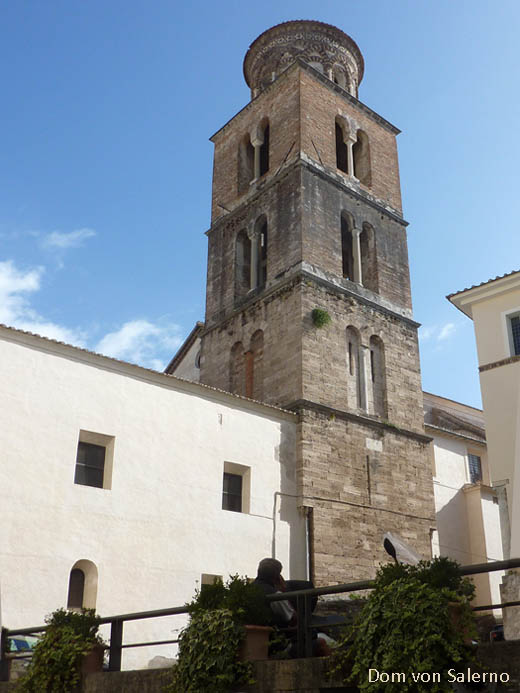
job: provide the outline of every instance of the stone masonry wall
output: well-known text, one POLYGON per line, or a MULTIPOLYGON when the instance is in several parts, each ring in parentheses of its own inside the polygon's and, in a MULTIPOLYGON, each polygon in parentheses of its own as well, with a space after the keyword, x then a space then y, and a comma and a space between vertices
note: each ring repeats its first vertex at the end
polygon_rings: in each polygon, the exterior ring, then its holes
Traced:
POLYGON ((425 558, 431 557, 430 528, 435 526, 433 488, 427 438, 411 437, 391 428, 349 419, 340 414, 303 407, 298 410, 301 416, 297 465, 303 505, 313 507, 313 534, 314 576, 318 586, 373 577, 377 566, 390 560, 382 545, 384 532, 391 531, 400 535, 425 558))
POLYGON ((325 168, 341 175, 336 166, 335 131, 335 117, 342 115, 356 120, 359 128, 366 132, 369 140, 372 176, 372 184, 369 189, 359 184, 360 188, 369 192, 398 211, 402 209, 396 139, 395 134, 377 122, 349 99, 334 90, 333 85, 326 85, 307 71, 300 68, 300 105, 302 117, 301 136, 301 149, 310 158, 323 164, 325 168))
POLYGON ((242 229, 246 229, 253 224, 258 217, 265 215, 267 219, 267 279, 263 293, 279 280, 286 269, 302 260, 301 239, 301 167, 292 167, 270 185, 268 181, 258 194, 251 198, 249 204, 215 225, 208 233, 208 262, 206 312, 206 326, 210 326, 232 311, 237 305, 235 301, 235 282, 236 238, 242 229))
POLYGON ((382 340, 384 351, 384 370, 386 385, 386 414, 385 418, 393 425, 424 434, 423 407, 417 335, 417 330, 410 322, 377 308, 363 303, 350 296, 307 280, 302 285, 302 309, 304 325, 302 349, 303 387, 302 398, 343 410, 366 413, 354 407, 348 396, 347 338, 346 330, 350 325, 357 329, 360 335, 362 347, 367 351, 366 364, 366 379, 370 380, 369 352, 371 336, 376 335, 382 340), (316 307, 325 309, 331 317, 331 324, 317 330, 312 323, 311 312, 316 307))
POLYGON ((241 343, 245 352, 250 348, 251 339, 257 330, 263 330, 263 355, 262 362, 263 384, 263 401, 273 404, 280 404, 299 399, 302 391, 301 382, 302 365, 301 360, 302 325, 301 314, 301 300, 299 291, 295 290, 295 283, 292 282, 270 293, 266 292, 259 300, 253 302, 205 334, 202 341, 201 368, 201 382, 225 390, 230 390, 230 368, 231 348, 237 342, 241 343))
POLYGON ((348 190, 337 187, 330 178, 326 181, 316 172, 306 168, 302 175, 302 201, 305 212, 302 216, 302 254, 305 261, 322 268, 342 279, 341 216, 342 211, 348 212, 354 220, 357 228, 361 229, 365 222, 371 225, 375 236, 374 247, 368 250, 375 253, 374 263, 378 281, 378 289, 377 294, 403 308, 411 309, 411 297, 406 232, 404 226, 379 210, 356 199, 348 190))
POLYGON ((238 154, 240 140, 265 118, 269 119, 270 126, 269 171, 262 177, 261 181, 267 181, 276 173, 287 155, 286 163, 298 158, 300 146, 299 95, 300 86, 297 71, 293 69, 286 72, 277 79, 276 83, 266 89, 252 102, 243 109, 212 138, 215 144, 213 176, 212 223, 227 212, 219 206, 219 203, 230 209, 237 203, 241 203, 255 192, 255 185, 240 195, 238 191, 238 154), (287 156, 292 144, 290 156, 287 156))

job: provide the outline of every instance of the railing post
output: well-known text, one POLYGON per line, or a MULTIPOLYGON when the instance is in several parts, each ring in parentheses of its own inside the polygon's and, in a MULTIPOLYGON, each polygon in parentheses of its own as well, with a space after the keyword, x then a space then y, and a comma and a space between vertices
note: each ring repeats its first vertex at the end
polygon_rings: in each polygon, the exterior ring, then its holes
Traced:
POLYGON ((312 640, 311 623, 312 599, 312 595, 298 595, 297 600, 297 657, 312 657, 312 640))
POLYGON ((123 620, 119 619, 115 619, 111 621, 111 622, 109 657, 109 665, 108 667, 109 671, 120 671, 121 669, 122 650, 123 632, 123 620))
POLYGON ((9 681, 9 661, 6 657, 8 641, 7 638, 8 632, 7 628, 2 627, 0 635, 0 681, 9 681))

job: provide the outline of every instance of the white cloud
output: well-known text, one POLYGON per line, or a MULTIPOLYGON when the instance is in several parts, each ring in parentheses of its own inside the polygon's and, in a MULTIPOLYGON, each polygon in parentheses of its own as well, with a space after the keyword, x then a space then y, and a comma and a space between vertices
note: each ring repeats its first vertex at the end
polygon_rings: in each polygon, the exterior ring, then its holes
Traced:
POLYGON ((89 228, 83 228, 68 232, 62 232, 54 231, 48 234, 43 238, 42 243, 44 247, 58 249, 62 250, 70 248, 76 248, 81 246, 87 239, 96 235, 96 231, 89 228))
POLYGON ((180 334, 180 327, 174 324, 165 325, 152 323, 143 319, 126 322, 117 330, 108 334, 99 341, 95 350, 108 356, 136 363, 140 365, 158 370, 162 370, 167 363, 157 358, 157 353, 164 350, 168 352, 169 359, 182 341, 180 334))
POLYGON ((43 318, 31 307, 28 295, 39 290, 41 277, 44 271, 42 267, 25 270, 18 269, 12 261, 0 262, 0 323, 15 327, 19 329, 31 332, 54 339, 83 346, 83 337, 79 332, 56 324, 43 318))
MULTIPOLYGON (((25 270, 18 267, 11 261, 0 262, 0 323, 73 345, 84 347, 94 338, 84 330, 76 329, 57 324, 40 315, 31 305, 30 297, 40 290, 44 267, 38 267, 25 270)), ((143 319, 127 321, 117 330, 105 335, 93 349, 105 355, 128 361, 157 370, 162 370, 182 342, 182 329, 177 325, 160 320, 156 323, 143 319)))
POLYGON ((442 341, 446 339, 452 335, 454 333, 455 329, 455 324, 453 323, 446 323, 442 328, 439 333, 437 337, 437 341, 442 341))
POLYGON ((439 325, 421 326, 419 333, 419 338, 421 342, 433 341, 438 344, 448 339, 453 335, 457 328, 456 324, 450 322, 443 325, 439 325))

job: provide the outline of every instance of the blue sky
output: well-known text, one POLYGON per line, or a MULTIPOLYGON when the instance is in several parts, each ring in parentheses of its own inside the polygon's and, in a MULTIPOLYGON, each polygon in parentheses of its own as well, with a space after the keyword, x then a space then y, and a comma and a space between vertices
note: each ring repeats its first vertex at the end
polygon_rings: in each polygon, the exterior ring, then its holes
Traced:
POLYGON ((423 389, 479 407, 480 397, 472 322, 448 303, 444 295, 520 267, 520 238, 516 216, 519 150, 518 41, 520 6, 517 0, 363 0, 242 3, 226 0, 218 3, 126 0, 4 0, 0 8, 0 65, 2 87, 0 185, 0 321, 151 367, 163 368, 196 320, 204 318, 206 231, 209 225, 212 158, 210 136, 250 99, 242 74, 242 60, 249 45, 265 28, 290 19, 315 19, 335 24, 355 39, 364 55, 366 68, 359 99, 403 130, 398 139, 405 219, 410 222, 408 237, 415 318, 420 322, 423 389))

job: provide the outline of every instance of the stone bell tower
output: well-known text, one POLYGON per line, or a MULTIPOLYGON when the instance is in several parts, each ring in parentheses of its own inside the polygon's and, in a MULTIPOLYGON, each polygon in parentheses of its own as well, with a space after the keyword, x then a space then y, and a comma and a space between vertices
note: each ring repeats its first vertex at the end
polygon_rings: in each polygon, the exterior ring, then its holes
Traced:
POLYGON ((318 585, 369 577, 386 557, 382 547, 383 532, 394 531, 411 543, 425 558, 430 556, 430 530, 435 526, 429 440, 424 433, 417 330, 412 314, 405 223, 402 215, 396 140, 398 129, 357 99, 365 63, 354 40, 333 26, 314 21, 292 21, 270 28, 253 42, 244 60, 244 74, 252 100, 211 138, 215 146, 211 227, 209 231, 206 320, 202 337, 201 382, 293 410, 299 414, 298 462, 299 504, 310 521, 312 574, 318 585))

